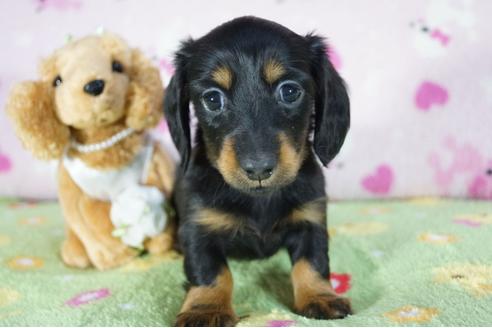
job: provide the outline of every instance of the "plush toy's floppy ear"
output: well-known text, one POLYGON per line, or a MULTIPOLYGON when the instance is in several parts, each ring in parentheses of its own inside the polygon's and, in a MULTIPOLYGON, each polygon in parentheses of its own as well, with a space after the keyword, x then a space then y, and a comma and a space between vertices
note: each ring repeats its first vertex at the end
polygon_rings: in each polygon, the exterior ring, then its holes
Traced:
POLYGON ((129 72, 130 78, 130 84, 128 96, 126 125, 137 130, 153 127, 159 122, 162 117, 162 106, 164 90, 160 76, 159 70, 137 49, 132 49, 131 67, 129 72))
POLYGON ((14 87, 7 102, 7 112, 13 121, 16 133, 21 140, 24 146, 34 154, 38 159, 59 159, 63 153, 65 146, 69 143, 70 133, 69 128, 58 120, 56 115, 53 102, 54 92, 52 86, 46 82, 33 82, 29 81, 20 83, 14 87))
POLYGON ((189 115, 190 110, 189 105, 189 92, 187 84, 187 64, 190 52, 186 49, 192 45, 192 39, 183 44, 180 50, 176 53, 174 62, 175 66, 175 73, 166 90, 166 94, 164 102, 164 113, 169 126, 170 131, 173 141, 181 156, 181 165, 184 170, 187 168, 191 153, 191 141, 189 115))
POLYGON ((314 149, 321 162, 326 166, 336 155, 339 151, 344 141, 350 125, 350 103, 344 83, 327 57, 327 47, 322 38, 314 35, 307 35, 306 39, 309 45, 311 53, 311 71, 315 81, 316 94, 315 97, 315 108, 314 149))

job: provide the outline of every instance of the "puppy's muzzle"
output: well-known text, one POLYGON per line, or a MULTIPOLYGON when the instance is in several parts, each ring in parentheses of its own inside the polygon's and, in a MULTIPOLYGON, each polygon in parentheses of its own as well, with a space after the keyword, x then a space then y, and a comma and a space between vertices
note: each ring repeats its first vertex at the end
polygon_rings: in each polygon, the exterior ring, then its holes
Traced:
POLYGON ((247 158, 240 161, 240 165, 242 169, 246 174, 249 179, 255 181, 260 181, 269 179, 272 175, 274 170, 277 165, 277 161, 274 155, 267 154, 256 155, 254 158, 247 158))

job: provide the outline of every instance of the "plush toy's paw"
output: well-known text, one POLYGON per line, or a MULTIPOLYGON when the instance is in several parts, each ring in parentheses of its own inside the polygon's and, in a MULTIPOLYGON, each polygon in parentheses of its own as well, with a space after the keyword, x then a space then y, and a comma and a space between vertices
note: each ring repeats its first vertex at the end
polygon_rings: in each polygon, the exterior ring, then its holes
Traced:
POLYGON ((158 254, 163 254, 171 250, 173 246, 173 241, 174 243, 173 237, 171 233, 164 232, 160 234, 149 239, 145 242, 145 249, 147 249, 149 253, 160 255, 158 254))
POLYGON ((296 309, 299 314, 309 318, 318 319, 341 319, 352 313, 350 302, 347 298, 342 297, 332 294, 325 293, 321 294, 314 295, 303 303, 305 304, 300 308, 296 309))
POLYGON ((194 306, 189 310, 178 314, 175 324, 175 326, 182 327, 214 327, 235 326, 238 320, 232 309, 225 309, 214 304, 199 304, 194 306))
POLYGON ((66 239, 63 243, 61 251, 62 260, 67 266, 79 268, 88 268, 91 264, 90 260, 83 246, 80 242, 75 241, 71 239, 66 239))
POLYGON ((91 250, 90 254, 90 258, 93 264, 97 269, 101 270, 105 270, 121 266, 129 262, 136 257, 140 253, 136 250, 121 244, 116 245, 118 246, 110 247, 104 247, 100 246, 91 250))

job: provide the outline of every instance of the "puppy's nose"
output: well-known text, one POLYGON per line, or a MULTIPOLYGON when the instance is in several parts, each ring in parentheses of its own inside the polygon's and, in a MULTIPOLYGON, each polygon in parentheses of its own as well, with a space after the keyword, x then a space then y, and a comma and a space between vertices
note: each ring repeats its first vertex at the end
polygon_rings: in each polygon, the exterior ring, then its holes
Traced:
POLYGON ((93 96, 97 96, 101 94, 103 92, 105 84, 104 80, 95 80, 88 82, 84 87, 84 92, 88 94, 93 96))
POLYGON ((274 157, 269 156, 265 156, 255 160, 249 159, 244 160, 241 164, 242 169, 243 169, 250 180, 255 180, 255 181, 268 179, 272 175, 276 165, 276 161, 274 157))

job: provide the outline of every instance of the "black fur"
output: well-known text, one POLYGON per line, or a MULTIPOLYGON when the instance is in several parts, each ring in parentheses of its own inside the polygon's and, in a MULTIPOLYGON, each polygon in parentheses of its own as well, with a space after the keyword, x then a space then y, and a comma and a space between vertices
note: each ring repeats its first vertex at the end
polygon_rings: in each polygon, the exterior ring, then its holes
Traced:
POLYGON ((258 258, 269 257, 283 247, 287 248, 293 263, 302 258, 308 260, 322 276, 327 277, 329 273, 327 232, 325 224, 304 223, 292 224, 287 219, 292 211, 311 201, 326 197, 323 174, 315 154, 325 166, 338 153, 349 127, 349 100, 342 80, 326 57, 326 47, 322 38, 314 35, 300 36, 273 22, 251 17, 243 17, 221 25, 200 39, 184 41, 175 58, 176 72, 166 92, 165 112, 173 139, 182 157, 182 166, 177 178, 174 201, 179 219, 179 241, 185 256, 185 272, 191 286, 212 284, 220 269, 227 264, 227 257, 258 258), (305 146, 307 153, 294 179, 284 184, 270 186, 258 193, 248 188, 241 189, 228 184, 214 163, 227 136, 234 136, 237 141, 235 148, 239 160, 266 153, 278 156, 279 150, 276 135, 281 132, 288 136, 298 152, 305 146), (218 86, 210 79, 210 74, 217 65, 226 65, 234 72, 231 90, 223 90, 228 102, 226 110, 218 116, 205 110, 200 98, 205 89, 218 86), (211 232, 194 222, 195 213, 203 208, 212 208, 232 214, 247 228, 236 233, 226 232, 211 232), (301 85, 305 93, 299 106, 285 110, 273 96, 277 84, 285 80, 294 80, 301 85), (265 61, 273 56, 286 68, 286 75, 271 86, 261 78, 261 68, 265 61), (190 103, 193 103, 198 121, 195 144, 192 151, 190 136, 190 103), (314 128, 314 141, 309 140, 314 128))

